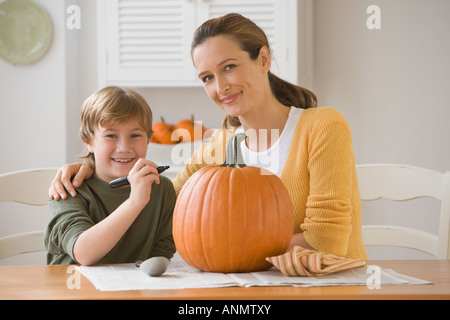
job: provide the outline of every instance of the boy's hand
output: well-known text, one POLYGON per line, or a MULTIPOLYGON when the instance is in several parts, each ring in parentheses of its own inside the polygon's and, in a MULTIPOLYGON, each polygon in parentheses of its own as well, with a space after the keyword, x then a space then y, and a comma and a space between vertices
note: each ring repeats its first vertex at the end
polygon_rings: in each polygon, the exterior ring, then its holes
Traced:
POLYGON ((152 161, 141 158, 136 163, 133 168, 128 175, 128 179, 130 183, 131 189, 130 198, 134 203, 143 207, 148 203, 150 199, 151 189, 152 183, 160 184, 159 175, 157 169, 157 165, 152 161))

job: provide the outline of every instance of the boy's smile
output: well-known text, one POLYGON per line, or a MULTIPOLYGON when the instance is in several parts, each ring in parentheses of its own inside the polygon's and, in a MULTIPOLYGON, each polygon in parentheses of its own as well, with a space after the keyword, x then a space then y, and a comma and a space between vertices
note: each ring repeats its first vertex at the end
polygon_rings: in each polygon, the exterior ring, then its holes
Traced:
POLYGON ((134 159, 113 159, 116 161, 122 163, 126 163, 131 161, 134 159))
POLYGON ((136 119, 121 123, 108 124, 103 127, 99 125, 95 130, 93 140, 85 142, 88 150, 94 154, 96 166, 95 172, 98 177, 108 183, 117 178, 128 175, 129 172, 140 158, 145 158, 146 156, 149 139, 145 131, 137 120, 136 119))

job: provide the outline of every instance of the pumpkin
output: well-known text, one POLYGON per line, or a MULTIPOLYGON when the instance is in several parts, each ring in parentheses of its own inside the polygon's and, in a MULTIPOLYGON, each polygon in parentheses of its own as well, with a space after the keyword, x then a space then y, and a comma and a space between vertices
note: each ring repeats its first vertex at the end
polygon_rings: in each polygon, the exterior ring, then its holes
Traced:
POLYGON ((156 123, 152 126, 153 135, 150 141, 153 142, 164 144, 176 144, 179 142, 179 138, 175 132, 174 134, 175 129, 173 125, 166 123, 163 117, 161 117, 161 121, 156 123))
POLYGON ((272 265, 264 258, 285 253, 289 247, 294 228, 292 202, 282 181, 275 175, 256 167, 245 165, 240 150, 240 143, 245 137, 245 133, 231 137, 227 145, 225 163, 220 166, 210 166, 202 168, 191 176, 180 191, 175 205, 173 217, 173 235, 176 247, 181 257, 190 265, 201 270, 211 272, 248 272, 267 270, 272 265))
POLYGON ((180 141, 183 141, 187 142, 197 140, 202 140, 204 134, 206 130, 204 126, 200 123, 195 121, 193 113, 191 115, 191 119, 186 119, 180 120, 175 126, 175 131, 178 135, 180 137, 180 141))

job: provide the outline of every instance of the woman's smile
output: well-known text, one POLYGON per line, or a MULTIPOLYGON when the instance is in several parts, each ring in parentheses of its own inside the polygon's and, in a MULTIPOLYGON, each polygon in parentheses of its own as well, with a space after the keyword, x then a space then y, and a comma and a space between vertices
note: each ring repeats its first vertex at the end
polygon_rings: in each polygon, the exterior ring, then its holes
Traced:
POLYGON ((234 102, 241 96, 242 92, 238 92, 238 93, 230 95, 227 96, 221 99, 221 102, 227 104, 232 104, 234 102))

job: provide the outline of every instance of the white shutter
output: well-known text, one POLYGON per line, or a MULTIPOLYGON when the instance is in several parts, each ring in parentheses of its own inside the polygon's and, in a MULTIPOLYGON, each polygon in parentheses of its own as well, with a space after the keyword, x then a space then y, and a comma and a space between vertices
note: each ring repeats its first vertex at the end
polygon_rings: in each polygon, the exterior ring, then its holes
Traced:
POLYGON ((230 13, 238 13, 250 19, 263 29, 268 37, 271 45, 274 43, 275 29, 275 15, 274 2, 277 0, 211 0, 204 3, 208 4, 208 12, 207 16, 203 16, 204 21, 208 19, 218 17, 230 13))
POLYGON ((173 65, 178 66, 182 64, 183 37, 182 14, 182 8, 179 0, 151 1, 140 1, 120 0, 119 3, 119 62, 122 67, 154 67, 160 66, 169 67, 173 65))
MULTIPOLYGON (((114 85, 156 87, 160 86, 173 87, 201 86, 192 63, 190 53, 190 45, 193 33, 198 26, 208 19, 232 12, 237 12, 251 19, 265 31, 272 49, 272 72, 289 81, 296 83, 299 71, 298 64, 298 2, 301 9, 305 8, 304 3, 308 3, 308 8, 312 7, 309 0, 99 0, 99 6, 99 77, 101 84, 114 85), (106 57, 101 56, 106 48, 106 57), (102 24, 106 19, 106 27, 102 24), (102 36, 104 30, 105 37, 102 36)), ((304 32, 307 37, 311 29, 301 29, 300 40, 304 39, 304 32)), ((300 71, 309 70, 306 60, 301 65, 300 71)), ((308 16, 311 11, 301 13, 308 16)), ((307 52, 306 47, 302 45, 303 51, 307 52)))
POLYGON ((194 15, 195 8, 189 1, 181 0, 114 0, 115 4, 108 4, 108 32, 109 36, 107 40, 108 53, 107 70, 107 78, 109 83, 120 84, 132 83, 136 85, 170 85, 175 78, 177 82, 192 81, 195 77, 189 56, 188 40, 191 36, 194 22, 192 19, 186 19, 186 15, 194 15))

